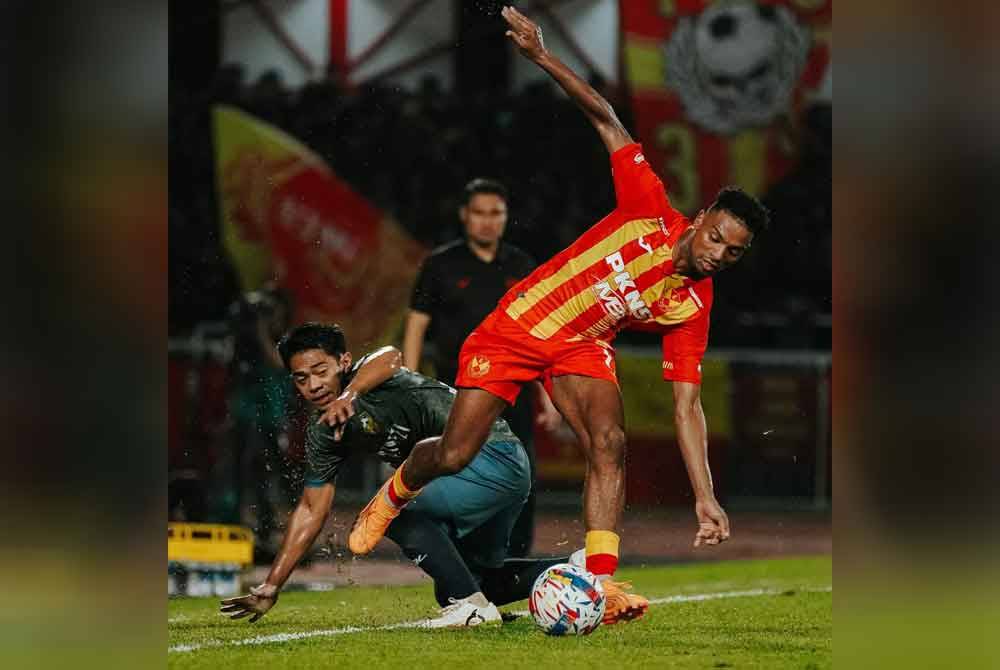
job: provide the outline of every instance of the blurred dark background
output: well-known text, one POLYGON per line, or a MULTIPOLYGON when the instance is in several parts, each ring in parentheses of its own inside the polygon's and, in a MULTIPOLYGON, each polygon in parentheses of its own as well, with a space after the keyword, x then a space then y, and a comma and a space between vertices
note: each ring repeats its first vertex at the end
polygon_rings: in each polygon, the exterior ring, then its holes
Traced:
MULTIPOLYGON (((298 85, 287 84, 282 69, 266 69, 255 75, 246 64, 224 60, 223 24, 234 3, 204 3, 197 9, 173 4, 170 27, 172 41, 186 46, 170 53, 170 335, 188 333, 198 322, 216 319, 238 295, 239 287, 220 244, 210 109, 214 103, 234 105, 284 130, 316 151, 351 187, 402 224, 411 235, 430 249, 459 235, 456 210, 462 186, 474 175, 496 175, 510 187, 512 210, 506 239, 545 261, 615 207, 606 151, 582 113, 543 75, 520 86, 511 83, 511 60, 520 58, 506 43, 495 3, 456 3, 455 43, 450 53, 455 73, 449 86, 431 70, 422 75, 419 63, 410 66, 406 84, 389 75, 349 85, 330 72, 298 85)), ((733 271, 719 277, 711 342, 716 347, 830 349, 831 340, 831 201, 832 103, 821 100, 775 122, 795 124, 794 166, 759 194, 773 212, 773 233, 759 239, 752 254, 733 271)), ((639 142, 644 140, 633 123, 627 80, 611 86, 598 71, 582 71, 611 102, 639 142)))

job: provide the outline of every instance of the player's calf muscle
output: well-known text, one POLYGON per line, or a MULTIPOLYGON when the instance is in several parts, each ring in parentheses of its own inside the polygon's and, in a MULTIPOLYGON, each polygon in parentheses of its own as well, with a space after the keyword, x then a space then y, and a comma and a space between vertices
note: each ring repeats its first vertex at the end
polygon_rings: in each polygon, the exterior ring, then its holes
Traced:
POLYGON ((402 468, 402 479, 407 488, 414 490, 420 489, 437 476, 441 472, 437 464, 438 452, 440 452, 440 445, 436 442, 425 441, 415 445, 402 468))
POLYGON ((403 469, 403 481, 406 486, 413 490, 419 489, 437 477, 455 474, 463 469, 476 454, 479 449, 462 448, 462 445, 451 445, 440 438, 434 438, 425 440, 415 445, 409 456, 403 469))
POLYGON ((440 457, 438 461, 438 467, 441 473, 448 475, 456 474, 464 468, 473 458, 477 450, 473 450, 451 447, 447 447, 441 450, 440 457))

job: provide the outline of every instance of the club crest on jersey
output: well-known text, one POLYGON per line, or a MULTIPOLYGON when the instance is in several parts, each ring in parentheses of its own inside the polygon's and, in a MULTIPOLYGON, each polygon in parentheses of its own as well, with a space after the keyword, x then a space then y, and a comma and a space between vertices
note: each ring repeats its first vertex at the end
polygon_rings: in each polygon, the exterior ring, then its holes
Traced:
POLYGON ((405 442, 408 438, 412 429, 408 427, 397 424, 392 424, 389 429, 385 442, 377 452, 380 458, 392 460, 401 460, 401 455, 399 447, 401 442, 405 442))
POLYGON ((467 367, 469 375, 473 377, 481 377, 487 374, 490 370, 491 364, 487 357, 477 355, 472 358, 467 367))
POLYGON ((604 259, 613 272, 617 273, 611 279, 600 282, 594 285, 594 289, 601 304, 609 315, 618 320, 623 319, 629 312, 636 320, 647 320, 652 318, 652 313, 644 302, 630 273, 625 270, 625 264, 620 252, 615 252, 604 259))
POLYGON ((364 433, 373 434, 378 431, 378 426, 372 417, 366 413, 360 413, 359 417, 360 425, 364 433))

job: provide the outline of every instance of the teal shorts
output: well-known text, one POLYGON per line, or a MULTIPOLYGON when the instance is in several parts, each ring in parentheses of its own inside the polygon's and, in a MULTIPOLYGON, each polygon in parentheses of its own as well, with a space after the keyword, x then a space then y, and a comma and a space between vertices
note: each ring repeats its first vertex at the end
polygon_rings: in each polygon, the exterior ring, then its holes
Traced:
POLYGON ((482 567, 501 567, 506 556, 510 533, 529 494, 531 484, 530 465, 524 448, 516 438, 488 440, 473 460, 459 473, 434 480, 407 506, 407 511, 424 514, 438 522, 449 536, 453 538, 466 561, 482 567))

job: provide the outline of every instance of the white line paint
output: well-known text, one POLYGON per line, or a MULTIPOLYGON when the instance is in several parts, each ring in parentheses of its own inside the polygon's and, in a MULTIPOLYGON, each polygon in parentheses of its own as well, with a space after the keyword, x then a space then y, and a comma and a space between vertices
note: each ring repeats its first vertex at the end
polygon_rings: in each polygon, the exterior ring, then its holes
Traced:
MULTIPOLYGON (((751 597, 767 595, 778 595, 788 592, 831 592, 833 588, 828 586, 816 588, 812 587, 796 589, 792 588, 783 590, 771 589, 755 589, 740 591, 668 596, 668 597, 649 599, 650 605, 694 602, 718 599, 742 597, 751 597)), ((513 612, 515 614, 524 616, 530 613, 526 610, 513 612)))
MULTIPOLYGON (((423 620, 378 626, 362 627, 351 626, 334 629, 307 631, 294 633, 284 633, 227 641, 215 640, 203 643, 171 646, 167 649, 169 653, 182 653, 226 646, 241 646, 280 643, 316 637, 327 637, 346 634, 426 627, 428 620, 423 620)), ((650 599, 650 605, 682 603, 731 598, 769 596, 780 595, 787 592, 832 592, 832 586, 819 587, 791 588, 781 590, 777 589, 758 589, 696 594, 683 594, 659 598, 650 599)), ((530 614, 526 609, 512 613, 522 616, 530 614)))

